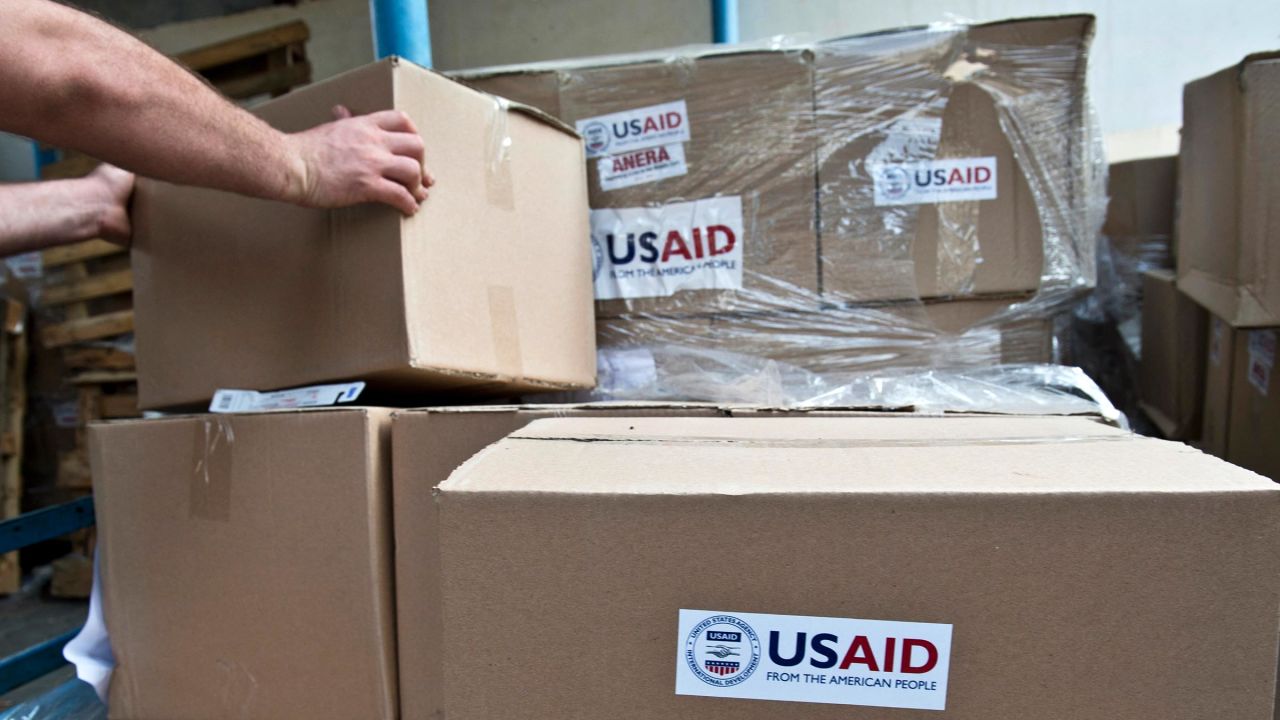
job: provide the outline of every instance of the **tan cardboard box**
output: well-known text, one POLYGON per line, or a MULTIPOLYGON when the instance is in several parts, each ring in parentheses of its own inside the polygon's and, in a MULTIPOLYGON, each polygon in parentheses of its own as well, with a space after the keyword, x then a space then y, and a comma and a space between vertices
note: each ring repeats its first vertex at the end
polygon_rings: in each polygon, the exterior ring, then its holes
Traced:
POLYGON ((429 166, 440 181, 416 217, 406 218, 389 207, 369 205, 335 211, 311 210, 212 191, 141 182, 135 201, 134 267, 141 408, 152 408, 206 402, 218 387, 268 389, 352 378, 413 390, 488 392, 591 386, 595 378, 586 195, 580 141, 567 128, 531 109, 504 110, 491 98, 410 63, 389 59, 301 89, 255 109, 260 116, 282 130, 298 131, 331 118, 330 107, 341 102, 360 114, 394 107, 408 113, 424 136, 429 166))
POLYGON ((1226 458, 1232 462, 1280 482, 1280 380, 1276 379, 1274 372, 1280 328, 1238 330, 1235 335, 1234 361, 1226 458))
MULTIPOLYGON (((866 301, 1021 293, 1040 288, 1047 238, 1065 248, 1085 236, 1078 218, 1087 202, 1084 92, 1087 56, 1094 25, 1091 15, 1005 21, 952 30, 922 29, 855 37, 821 43, 815 59, 815 96, 819 161, 818 171, 822 293, 834 301, 866 301), (936 189, 936 172, 947 178, 946 188, 936 189)), ((1055 264, 1076 252, 1092 253, 1090 246, 1055 252, 1055 264)), ((1073 268, 1062 280, 1073 284, 1082 280, 1073 268)), ((1078 268, 1092 275, 1091 254, 1078 268)))
POLYGON ((1203 408, 1203 421, 1199 445, 1204 451, 1221 458, 1227 459, 1228 441, 1228 430, 1233 382, 1235 336, 1237 331, 1219 317, 1210 315, 1207 339, 1203 408))
POLYGON ((1139 401, 1143 410, 1167 438, 1180 440, 1195 439, 1202 426, 1202 404, 1205 392, 1205 356, 1208 315, 1196 302, 1178 289, 1174 272, 1166 270, 1149 270, 1143 274, 1142 334, 1139 385, 1139 401))
POLYGON ((460 73, 464 82, 489 92, 554 109, 563 120, 577 126, 587 139, 593 247, 596 262, 597 314, 603 318, 639 312, 694 316, 722 310, 807 309, 816 307, 818 286, 815 212, 812 56, 807 50, 737 51, 695 48, 633 56, 594 58, 562 63, 460 73), (699 268, 687 273, 673 272, 690 265, 670 242, 674 230, 699 268), (720 272, 706 269, 704 261, 724 259, 733 265, 720 272), (726 247, 731 232, 736 250, 712 254, 726 247), (547 91, 558 79, 559 93, 553 101, 547 91), (652 279, 665 272, 665 283, 652 279))
POLYGON ((1280 154, 1280 121, 1274 109, 1280 100, 1280 52, 1249 55, 1241 63, 1185 85, 1183 96, 1184 117, 1178 175, 1180 183, 1177 260, 1179 286, 1197 301, 1235 327, 1280 326, 1280 252, 1276 252, 1276 238, 1280 236, 1280 215, 1273 210, 1280 202, 1280 185, 1272 180, 1280 154))
POLYGON ((1177 157, 1169 156, 1114 163, 1109 166, 1107 215, 1102 232, 1110 238, 1161 237, 1167 241, 1172 236, 1177 192, 1177 157))
POLYGON ((123 719, 292 718, 346 717, 394 720, 398 715, 395 625, 393 614, 389 411, 370 408, 240 415, 198 415, 97 424, 89 429, 104 609, 116 663, 110 691, 110 717, 123 719))
POLYGON ((443 619, 433 711, 448 718, 541 717, 805 719, 980 718, 1003 720, 1121 717, 1131 720, 1263 719, 1272 717, 1280 615, 1280 488, 1262 478, 1179 444, 1135 436, 1084 418, 896 417, 863 418, 574 418, 537 421, 472 458, 440 485, 428 522, 439 535, 438 613, 443 619), (1187 648, 1204 656, 1188 683, 1187 648), (933 710, 884 710, 888 704, 933 710))

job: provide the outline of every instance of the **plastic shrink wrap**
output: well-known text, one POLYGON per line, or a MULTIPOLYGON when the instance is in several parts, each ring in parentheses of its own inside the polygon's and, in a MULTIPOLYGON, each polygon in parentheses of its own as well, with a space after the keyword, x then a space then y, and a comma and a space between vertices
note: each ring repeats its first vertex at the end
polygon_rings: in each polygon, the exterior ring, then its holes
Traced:
POLYGON ((657 376, 656 396, 795 404, 814 399, 813 386, 854 388, 890 371, 985 368, 1004 363, 1053 362, 1053 319, 1095 285, 1095 244, 1105 209, 1106 164, 1084 83, 1094 18, 1076 15, 980 24, 949 23, 811 43, 787 37, 749 46, 683 48, 666 52, 460 72, 457 77, 483 90, 541 107, 573 125, 585 137, 602 381, 597 397, 633 397, 657 376), (763 373, 805 380, 772 382, 763 373))

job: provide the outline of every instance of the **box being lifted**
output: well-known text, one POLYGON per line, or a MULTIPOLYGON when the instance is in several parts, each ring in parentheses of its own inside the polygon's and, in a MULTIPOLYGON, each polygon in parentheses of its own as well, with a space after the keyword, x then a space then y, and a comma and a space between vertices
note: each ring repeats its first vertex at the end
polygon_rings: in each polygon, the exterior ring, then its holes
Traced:
POLYGON ((439 535, 438 611, 445 627, 435 659, 441 683, 432 710, 445 718, 586 717, 720 720, 936 718, 1031 720, 1114 717, 1129 720, 1269 720, 1273 713, 1280 600, 1280 486, 1179 443, 1144 438, 1083 418, 935 417, 892 416, 853 418, 573 418, 536 421, 469 460, 438 488, 432 522, 439 535), (1194 681, 1188 681, 1188 648, 1195 648, 1194 681))
POLYGON ((299 131, 327 121, 339 102, 358 114, 393 108, 407 112, 425 138, 427 164, 439 181, 417 215, 408 219, 390 207, 369 205, 339 210, 307 209, 219 192, 143 181, 136 196, 134 264, 141 407, 154 408, 206 402, 218 387, 268 389, 352 378, 406 389, 473 393, 587 387, 593 385, 595 367, 587 196, 581 141, 568 127, 532 108, 510 106, 407 62, 391 58, 296 91, 254 110, 281 131, 299 131))

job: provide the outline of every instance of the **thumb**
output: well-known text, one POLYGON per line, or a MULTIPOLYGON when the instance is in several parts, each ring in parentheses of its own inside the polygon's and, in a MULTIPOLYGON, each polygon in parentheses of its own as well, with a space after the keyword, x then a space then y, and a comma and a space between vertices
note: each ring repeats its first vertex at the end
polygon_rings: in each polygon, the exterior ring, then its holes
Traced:
POLYGON ((332 109, 332 113, 335 119, 341 120, 342 119, 346 119, 352 117, 351 111, 345 105, 335 105, 332 109))

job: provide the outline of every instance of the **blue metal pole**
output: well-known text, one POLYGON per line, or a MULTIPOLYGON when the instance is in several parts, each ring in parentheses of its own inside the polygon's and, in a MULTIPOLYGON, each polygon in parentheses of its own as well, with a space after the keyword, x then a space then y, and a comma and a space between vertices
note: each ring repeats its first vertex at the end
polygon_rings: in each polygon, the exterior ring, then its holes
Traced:
POLYGON ((396 55, 425 67, 432 67, 432 59, 427 0, 369 0, 374 37, 375 54, 379 58, 396 55))
POLYGON ((714 42, 718 44, 739 42, 739 23, 738 0, 712 0, 713 32, 714 42))
POLYGON ((0 693, 5 693, 43 676, 67 663, 62 653, 64 646, 79 633, 78 629, 73 630, 0 660, 0 693))
POLYGON ((66 503, 37 510, 0 522, 0 554, 52 539, 94 524, 94 509, 92 495, 66 503))

